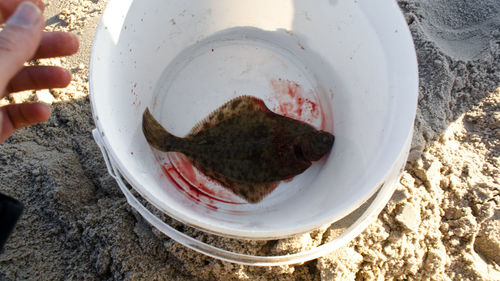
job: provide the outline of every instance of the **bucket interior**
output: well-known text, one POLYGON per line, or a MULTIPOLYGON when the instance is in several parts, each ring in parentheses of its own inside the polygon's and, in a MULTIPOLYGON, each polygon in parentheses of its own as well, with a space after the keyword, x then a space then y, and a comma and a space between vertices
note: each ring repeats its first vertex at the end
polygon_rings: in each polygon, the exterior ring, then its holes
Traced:
POLYGON ((98 130, 110 155, 127 181, 145 198, 167 214, 192 226, 223 235, 257 239, 269 239, 305 232, 339 219, 358 207, 375 192, 399 156, 411 131, 417 100, 417 72, 415 54, 407 26, 396 4, 392 2, 374 4, 369 1, 268 1, 166 1, 158 0, 136 1, 110 1, 97 32, 91 58, 90 80, 92 108, 98 130), (335 135, 335 144, 330 154, 303 173, 281 184, 258 204, 249 204, 196 171, 181 154, 159 152, 152 149, 145 140, 141 129, 142 113, 148 106, 161 124, 174 135, 182 136, 212 111, 229 100, 240 95, 250 95, 262 98, 271 110, 301 120, 335 135))

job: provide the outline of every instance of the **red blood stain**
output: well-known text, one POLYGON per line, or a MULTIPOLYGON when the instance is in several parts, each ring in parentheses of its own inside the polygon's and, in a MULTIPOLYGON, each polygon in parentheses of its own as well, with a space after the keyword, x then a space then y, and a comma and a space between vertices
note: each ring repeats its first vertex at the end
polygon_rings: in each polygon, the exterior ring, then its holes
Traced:
POLYGON ((211 52, 214 52, 214 49, 211 49, 211 52))
POLYGON ((311 112, 319 112, 317 109, 317 104, 315 103, 310 102, 312 101, 308 101, 311 107, 311 112))
POLYGON ((193 167, 190 163, 186 161, 182 158, 180 158, 180 161, 172 161, 174 166, 175 167, 177 171, 181 172, 181 173, 185 180, 192 183, 196 183, 197 182, 197 178, 193 167))
MULTIPOLYGON (((240 204, 235 202, 231 201, 233 199, 231 195, 228 195, 228 191, 224 189, 220 189, 216 190, 210 187, 210 185, 215 185, 216 183, 202 174, 201 172, 194 172, 198 170, 192 166, 191 162, 183 157, 181 157, 182 164, 179 166, 176 165, 177 171, 187 178, 192 185, 197 187, 200 191, 216 201, 232 204, 240 204)), ((176 164, 179 162, 175 162, 176 164)))
POLYGON ((291 112, 293 111, 294 105, 291 103, 287 102, 285 103, 281 103, 279 106, 279 110, 282 114, 287 115, 291 112))
POLYGON ((218 210, 218 207, 214 205, 210 204, 206 204, 207 207, 214 210, 218 210))
POLYGON ((321 115, 321 128, 319 129, 324 130, 326 129, 326 117, 323 110, 321 103, 319 104, 321 115))
POLYGON ((298 95, 300 95, 302 94, 302 90, 301 86, 297 83, 289 80, 287 80, 287 84, 286 86, 288 95, 293 98, 294 98, 298 95))
POLYGON ((179 190, 184 191, 185 194, 197 202, 201 202, 201 200, 197 197, 199 196, 195 196, 190 192, 188 192, 183 188, 186 187, 191 191, 194 191, 196 195, 196 189, 192 190, 190 189, 190 185, 186 185, 182 178, 179 174, 173 167, 165 165, 164 166, 163 164, 162 169, 164 173, 179 190))
MULTIPOLYGON (((270 80, 271 87, 275 93, 274 98, 279 102, 277 108, 273 108, 276 113, 308 123, 314 123, 320 116, 324 114, 318 104, 318 102, 312 90, 306 92, 301 85, 293 81, 280 78, 270 80)), ((321 127, 325 126, 323 121, 320 126, 321 127)))
POLYGON ((247 211, 243 210, 229 210, 228 213, 236 215, 243 215, 247 213, 247 211))
POLYGON ((217 203, 236 204, 245 204, 240 202, 234 202, 227 192, 220 189, 216 190, 210 187, 210 183, 213 187, 214 182, 202 175, 197 170, 186 157, 179 153, 172 153, 167 156, 171 162, 162 165, 162 170, 170 179, 175 186, 189 197, 193 199, 197 202, 204 203, 204 205, 211 209, 215 210, 219 209, 213 204, 217 203), (175 155, 172 157, 169 155, 175 155))

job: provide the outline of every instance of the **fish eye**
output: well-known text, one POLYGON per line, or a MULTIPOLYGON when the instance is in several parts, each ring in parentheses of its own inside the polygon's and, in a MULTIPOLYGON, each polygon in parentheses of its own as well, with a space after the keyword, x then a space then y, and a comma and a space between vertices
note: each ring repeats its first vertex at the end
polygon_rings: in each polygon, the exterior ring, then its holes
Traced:
POLYGON ((317 134, 314 138, 315 142, 320 143, 324 143, 328 141, 328 139, 327 135, 323 134, 324 133, 321 133, 317 134))
POLYGON ((294 153, 296 158, 299 159, 304 159, 304 155, 303 153, 302 146, 300 145, 294 145, 294 153))
POLYGON ((321 135, 321 141, 324 143, 330 143, 331 139, 331 135, 330 134, 326 132, 322 132, 321 135))

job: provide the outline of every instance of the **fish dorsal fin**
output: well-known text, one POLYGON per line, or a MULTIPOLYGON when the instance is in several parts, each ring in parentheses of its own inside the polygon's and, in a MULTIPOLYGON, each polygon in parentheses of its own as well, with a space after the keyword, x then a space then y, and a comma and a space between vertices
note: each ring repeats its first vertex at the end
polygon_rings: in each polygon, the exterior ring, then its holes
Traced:
POLYGON ((187 137, 195 135, 199 132, 215 125, 236 115, 244 113, 250 113, 263 112, 270 111, 265 104, 263 100, 255 97, 244 95, 230 100, 215 110, 204 119, 198 122, 191 130, 186 136, 187 137))

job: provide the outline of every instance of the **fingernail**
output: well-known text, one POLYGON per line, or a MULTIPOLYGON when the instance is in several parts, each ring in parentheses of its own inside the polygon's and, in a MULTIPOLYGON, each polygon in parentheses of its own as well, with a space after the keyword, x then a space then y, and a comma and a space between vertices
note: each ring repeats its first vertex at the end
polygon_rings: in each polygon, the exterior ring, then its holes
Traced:
POLYGON ((27 27, 31 27, 36 24, 39 20, 41 16, 41 10, 36 5, 31 2, 26 1, 20 4, 13 15, 8 19, 7 24, 20 26, 27 27))

